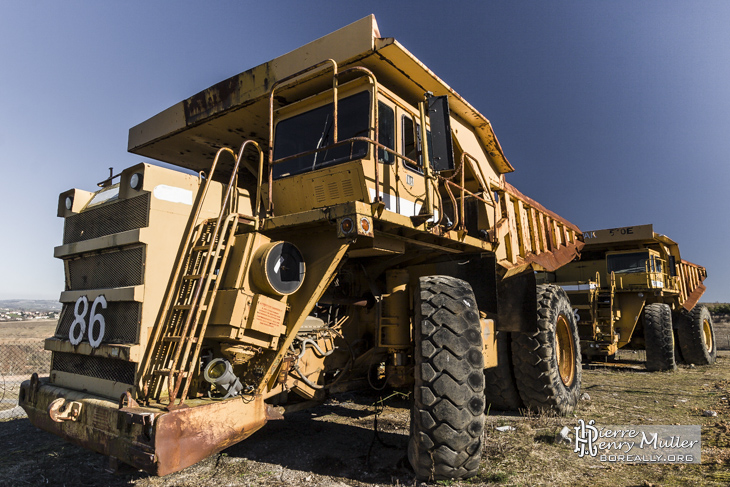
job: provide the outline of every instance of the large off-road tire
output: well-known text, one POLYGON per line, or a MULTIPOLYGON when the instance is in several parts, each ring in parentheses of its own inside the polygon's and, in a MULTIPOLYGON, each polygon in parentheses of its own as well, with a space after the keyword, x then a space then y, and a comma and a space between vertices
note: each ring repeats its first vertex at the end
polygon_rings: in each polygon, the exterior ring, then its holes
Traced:
POLYGON ((679 334, 678 330, 675 328, 674 322, 675 324, 677 319, 673 316, 672 320, 673 324, 673 332, 674 348, 675 364, 677 365, 686 363, 683 356, 680 345, 679 334))
POLYGON ((650 371, 664 371, 676 369, 676 365, 674 351, 674 337, 672 327, 672 316, 670 307, 666 304, 662 303, 653 303, 645 306, 643 314, 643 321, 646 355, 646 369, 650 371))
POLYGON ((675 365, 685 364, 684 358, 682 354, 680 346, 679 333, 677 326, 680 320, 681 314, 682 316, 682 311, 672 311, 671 317, 672 321, 673 335, 674 345, 674 349, 675 365))
POLYGON ((679 343, 685 362, 697 365, 709 365, 714 363, 716 359, 717 350, 716 346, 714 328, 709 310, 704 306, 696 305, 691 312, 680 314, 678 315, 677 330, 677 335, 679 343))
POLYGON ((411 419, 411 434, 408 449, 409 460, 418 478, 424 480, 463 479, 476 475, 481 457, 485 410, 482 340, 478 309, 471 286, 464 281, 448 276, 429 276, 420 278, 414 293, 415 386, 411 419))
POLYGON ((489 367, 484 369, 485 379, 485 397, 488 408, 505 411, 512 410, 518 410, 524 406, 515 382, 512 360, 511 337, 508 332, 496 332, 496 343, 498 364, 494 367, 489 367))
POLYGON ((571 414, 579 400, 581 380, 581 357, 577 325, 569 299, 563 289, 557 285, 537 285, 537 331, 533 333, 512 333, 512 343, 514 374, 518 390, 525 406, 534 411, 552 411, 561 415, 571 414))

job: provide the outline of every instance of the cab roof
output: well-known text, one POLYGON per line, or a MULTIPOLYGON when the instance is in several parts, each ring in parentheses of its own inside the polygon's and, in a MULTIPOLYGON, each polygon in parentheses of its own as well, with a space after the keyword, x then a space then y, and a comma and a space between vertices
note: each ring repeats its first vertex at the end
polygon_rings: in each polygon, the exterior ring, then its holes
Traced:
MULTIPOLYGON (((357 65, 366 67, 374 73, 380 83, 413 104, 423 98, 425 92, 429 91, 437 95, 448 95, 451 114, 461 118, 474 128, 481 141, 491 163, 499 174, 515 170, 505 157, 489 121, 465 100, 394 39, 381 37, 375 17, 370 15, 293 51, 220 82, 174 105, 130 129, 128 143, 129 152, 196 171, 208 170, 217 150, 225 145, 236 150, 246 138, 256 140, 264 149, 268 144, 269 91, 274 83, 326 59, 334 59, 341 70, 357 65)), ((300 83, 277 92, 277 101, 285 105, 287 99, 295 100, 311 94, 311 89, 326 90, 332 79, 324 76, 304 86, 300 83)))

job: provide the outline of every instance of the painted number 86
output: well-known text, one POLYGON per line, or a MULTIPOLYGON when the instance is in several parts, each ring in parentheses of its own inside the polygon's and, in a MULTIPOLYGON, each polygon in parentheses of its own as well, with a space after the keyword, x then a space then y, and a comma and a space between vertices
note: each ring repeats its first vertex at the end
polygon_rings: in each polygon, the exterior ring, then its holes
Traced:
MULTIPOLYGON (((103 309, 107 309, 107 302, 104 296, 100 295, 94 301, 90 309, 88 328, 88 335, 89 343, 92 348, 97 348, 102 342, 105 332, 105 320, 101 313, 96 311, 99 305, 103 309), (95 334, 95 326, 98 322, 98 330, 95 334)), ((89 310, 89 304, 87 296, 82 296, 77 299, 74 308, 74 319, 69 330, 69 339, 72 345, 77 346, 82 340, 85 333, 86 335, 87 324, 85 320, 85 316, 89 310)))

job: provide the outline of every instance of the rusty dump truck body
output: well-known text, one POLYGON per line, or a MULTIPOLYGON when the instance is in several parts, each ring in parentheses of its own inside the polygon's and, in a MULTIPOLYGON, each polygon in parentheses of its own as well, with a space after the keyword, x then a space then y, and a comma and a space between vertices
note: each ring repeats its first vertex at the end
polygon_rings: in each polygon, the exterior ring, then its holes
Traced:
MULTIPOLYGON (((468 379, 469 403, 455 404, 475 427, 466 440, 469 459, 459 466, 429 464, 437 456, 416 438, 410 458, 419 477, 427 469, 442 478, 472 476, 481 450, 484 404, 482 368, 497 365, 494 333, 535 331, 535 270, 553 271, 577 256, 583 244, 579 229, 506 183, 504 175, 512 170, 487 120, 392 38, 381 38, 372 15, 268 63, 223 81, 130 129, 129 151, 202 173, 196 176, 143 163, 124 170, 95 193, 74 189, 60 195, 58 213, 65 221, 63 244, 54 251, 67 270, 57 333, 44 344, 53 354, 49 378, 35 376, 22 386, 20 403, 35 426, 159 476, 184 468, 247 437, 272 418, 323 400, 328 392, 371 386, 416 387, 416 407, 431 408, 421 390, 428 386, 429 354, 424 329, 418 319, 441 325, 438 317, 425 316, 432 304, 451 299, 471 328, 445 323, 455 343, 470 343, 469 350, 452 352, 475 371, 468 379), (428 298, 443 292, 460 298, 428 298)), ((575 393, 581 379, 572 362, 561 384, 575 393)))

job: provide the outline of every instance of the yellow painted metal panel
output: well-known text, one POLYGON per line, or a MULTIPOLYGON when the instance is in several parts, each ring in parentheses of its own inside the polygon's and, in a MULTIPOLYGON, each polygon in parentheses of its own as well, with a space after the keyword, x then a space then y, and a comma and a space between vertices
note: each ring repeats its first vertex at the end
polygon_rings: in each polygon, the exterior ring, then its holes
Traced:
POLYGON ((138 285, 118 288, 104 289, 82 290, 66 291, 62 292, 60 296, 59 301, 63 303, 73 303, 81 297, 86 296, 90 303, 99 296, 103 294, 108 302, 117 301, 132 301, 143 302, 145 285, 138 285))
POLYGON ((620 293, 615 295, 615 309, 621 310, 620 317, 614 322, 614 328, 620 335, 618 346, 620 348, 628 344, 640 317, 644 306, 646 302, 646 298, 640 293, 620 293))
POLYGON ((84 355, 93 355, 97 357, 101 357, 135 362, 140 360, 141 355, 141 347, 137 345, 109 344, 101 344, 96 348, 92 348, 90 344, 86 341, 81 341, 78 345, 74 346, 68 340, 51 337, 45 340, 44 345, 44 349, 50 351, 72 353, 84 355))
POLYGON ((119 382, 110 381, 88 376, 59 371, 53 371, 53 386, 66 387, 73 390, 79 390, 92 392, 97 396, 101 396, 117 398, 124 394, 130 389, 130 385, 119 382))
POLYGON ((284 332, 283 324, 287 306, 285 302, 281 302, 260 294, 255 295, 251 306, 252 310, 248 317, 247 328, 273 336, 277 336, 284 332))

